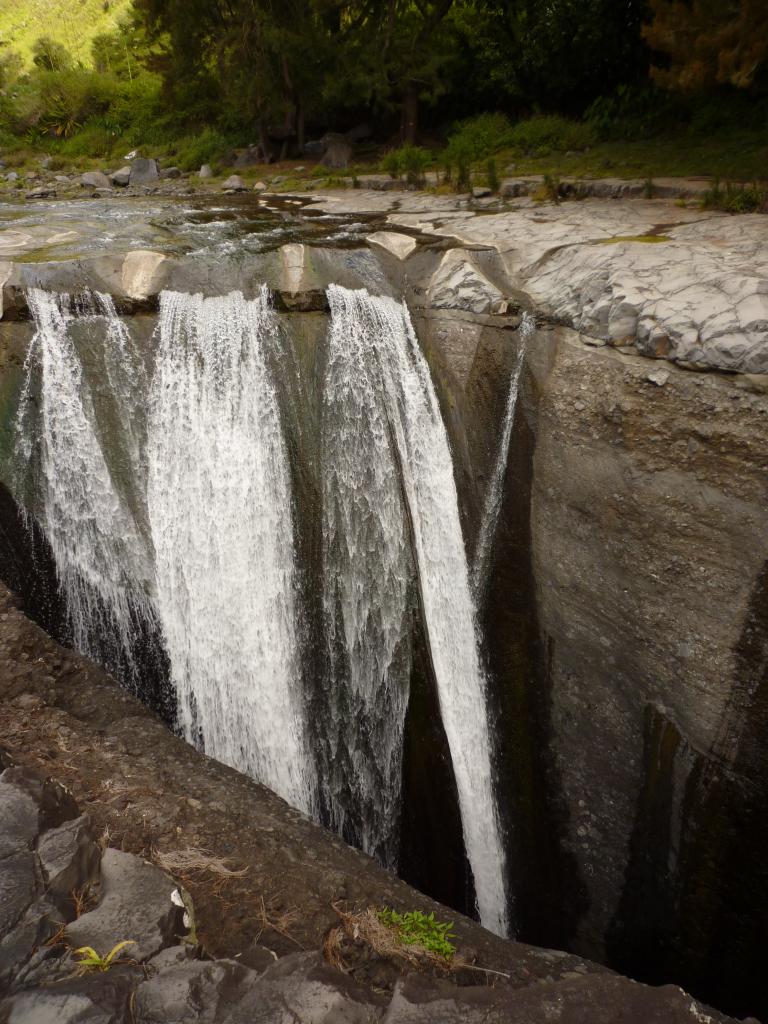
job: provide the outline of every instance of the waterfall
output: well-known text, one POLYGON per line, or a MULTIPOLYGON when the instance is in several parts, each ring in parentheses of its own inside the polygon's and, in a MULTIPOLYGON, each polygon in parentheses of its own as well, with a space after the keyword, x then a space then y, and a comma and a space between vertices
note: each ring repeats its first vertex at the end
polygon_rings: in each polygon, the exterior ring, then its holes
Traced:
POLYGON ((148 434, 148 509, 156 563, 157 604, 178 699, 180 724, 188 740, 201 744, 209 755, 253 776, 298 808, 310 812, 314 802, 314 778, 307 741, 298 644, 291 483, 276 394, 265 363, 265 347, 276 342, 278 327, 264 288, 258 300, 246 301, 240 293, 214 298, 168 292, 161 294, 157 359, 151 392, 148 434))
POLYGON ((502 433, 486 498, 483 508, 472 570, 472 583, 476 601, 480 605, 487 584, 490 559, 503 497, 503 487, 518 396, 521 374, 528 340, 535 329, 535 320, 526 310, 523 314, 519 329, 520 345, 513 367, 508 390, 502 433))
POLYGON ((332 310, 323 403, 322 491, 323 509, 323 599, 328 647, 328 665, 321 745, 323 788, 331 825, 389 867, 396 867, 398 855, 403 738, 411 669, 410 610, 413 601, 412 570, 400 478, 381 395, 381 375, 371 355, 377 342, 378 323, 368 310, 364 294, 331 288, 329 295, 332 310))
MULTIPOLYGON (((360 357, 366 362, 367 378, 380 382, 381 398, 401 475, 414 552, 422 610, 436 682, 440 708, 456 780, 466 850, 473 873, 479 913, 484 926, 501 935, 508 932, 505 884, 505 858, 493 787, 490 732, 487 713, 486 688, 478 648, 473 601, 458 509, 458 503, 450 450, 428 366, 420 350, 406 308, 393 300, 331 286, 329 290, 333 329, 339 338, 359 338, 360 357)), ((361 433, 367 424, 359 422, 361 433)))
POLYGON ((85 378, 78 345, 72 335, 75 324, 82 333, 83 346, 106 327, 107 340, 112 336, 109 322, 115 310, 99 313, 98 299, 88 296, 76 301, 68 295, 30 289, 28 299, 36 329, 26 361, 24 386, 16 426, 16 451, 26 470, 38 459, 39 480, 35 497, 41 522, 54 556, 59 587, 63 595, 73 646, 102 663, 137 690, 140 683, 134 652, 134 639, 144 623, 154 621, 150 593, 153 572, 149 552, 129 506, 118 489, 103 450, 92 390, 85 378), (39 378, 39 423, 35 428, 29 423, 32 392, 39 378), (32 451, 35 437, 40 449, 32 451))

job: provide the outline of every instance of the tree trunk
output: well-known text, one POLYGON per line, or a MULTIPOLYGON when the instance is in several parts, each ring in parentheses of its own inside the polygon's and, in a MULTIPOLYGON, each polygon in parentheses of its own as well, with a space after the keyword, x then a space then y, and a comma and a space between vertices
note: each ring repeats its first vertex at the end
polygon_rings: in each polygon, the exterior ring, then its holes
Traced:
POLYGON ((416 143, 418 128, 418 91, 414 84, 409 83, 406 87, 403 99, 401 134, 403 143, 412 145, 416 143))
POLYGON ((297 147, 298 155, 302 156, 304 151, 305 139, 305 117, 303 105, 298 102, 296 110, 296 125, 297 147))

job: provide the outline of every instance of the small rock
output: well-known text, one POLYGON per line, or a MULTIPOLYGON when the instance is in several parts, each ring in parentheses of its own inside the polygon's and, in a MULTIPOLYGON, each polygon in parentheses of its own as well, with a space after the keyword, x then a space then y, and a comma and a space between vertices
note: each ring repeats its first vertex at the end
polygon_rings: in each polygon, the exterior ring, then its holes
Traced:
POLYGON ((111 183, 108 177, 102 171, 93 171, 82 174, 80 181, 81 187, 88 188, 111 188, 111 183))
POLYGON ((646 379, 657 386, 661 387, 665 385, 669 379, 670 375, 669 371, 663 368, 658 368, 646 374, 646 379))
POLYGON ((475 199, 488 197, 492 195, 492 191, 489 187, 476 186, 472 188, 472 195, 475 199))
POLYGON ((139 149, 134 149, 124 156, 124 160, 128 161, 132 161, 136 159, 139 155, 139 149))
POLYGON ((254 191, 266 191, 267 187, 266 183, 260 180, 260 181, 256 182, 253 187, 254 191))
POLYGON ((247 186, 243 180, 239 175, 232 175, 222 183, 222 188, 227 191, 247 191, 247 186))
POLYGON ((57 196, 54 188, 47 186, 42 186, 25 194, 25 198, 29 200, 50 198, 57 196))
POLYGON ((124 187, 129 186, 131 174, 131 167, 127 165, 113 173, 110 177, 112 184, 117 187, 124 187))
POLYGON ((210 178, 214 176, 212 168, 210 164, 203 164, 198 173, 199 178, 210 178))
POLYGON ((161 171, 160 174, 161 178, 178 179, 182 176, 182 172, 180 168, 176 167, 170 167, 161 171))
POLYGON ((13 182, 17 181, 19 177, 18 173, 14 171, 10 171, 6 176, 6 180, 13 182))

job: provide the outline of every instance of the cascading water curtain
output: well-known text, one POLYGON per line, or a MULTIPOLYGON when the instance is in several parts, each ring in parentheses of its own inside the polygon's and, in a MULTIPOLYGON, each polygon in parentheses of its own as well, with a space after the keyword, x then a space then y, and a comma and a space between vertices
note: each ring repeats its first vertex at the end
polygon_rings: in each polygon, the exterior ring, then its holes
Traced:
MULTIPOLYGON (((363 363, 366 382, 378 381, 384 417, 369 420, 358 417, 359 445, 366 430, 389 431, 396 453, 412 536, 418 588, 435 677, 441 714, 454 768, 466 850, 473 874, 479 914, 484 926, 501 935, 509 933, 505 872, 505 855, 493 787, 492 758, 485 683, 478 647, 473 601, 458 509, 458 501, 450 450, 428 366, 420 350, 405 306, 393 300, 333 286, 328 290, 332 319, 331 331, 342 346, 346 338, 352 359, 363 363)), ((369 444, 384 446, 376 439, 369 444)))
POLYGON ((409 620, 414 598, 413 575, 400 479, 381 395, 381 372, 370 356, 376 342, 374 317, 361 315, 358 294, 332 288, 330 298, 332 310, 324 390, 322 459, 323 599, 329 660, 320 744, 324 801, 332 827, 390 868, 397 867, 399 837, 404 720, 408 702, 412 652, 409 620))
POLYGON ((157 359, 151 395, 148 435, 148 509, 156 562, 157 603, 179 705, 179 721, 186 737, 213 757, 251 775, 297 807, 309 813, 315 805, 315 775, 307 738, 296 622, 296 594, 290 474, 276 394, 265 362, 265 346, 276 340, 278 326, 265 289, 255 301, 246 301, 240 292, 215 298, 169 292, 161 294, 157 359))
POLYGON ((503 498, 503 488, 518 397, 522 370, 528 341, 535 329, 535 321, 529 312, 524 312, 519 328, 520 346, 513 367, 508 390, 502 433, 483 509, 472 568, 471 579, 477 605, 483 601, 487 585, 492 551, 503 498))
POLYGON ((117 319, 111 299, 96 294, 77 297, 31 289, 27 296, 36 329, 26 360, 25 379, 16 427, 16 454, 22 468, 32 465, 33 439, 39 438, 38 479, 33 486, 40 521, 54 556, 59 586, 63 596, 73 644, 77 649, 99 661, 137 691, 141 682, 134 649, 135 638, 145 625, 154 621, 151 594, 153 572, 147 544, 137 525, 132 510, 117 487, 103 450, 94 402, 73 335, 73 325, 112 337, 117 319), (30 422, 31 392, 40 387, 39 415, 36 423, 30 422))

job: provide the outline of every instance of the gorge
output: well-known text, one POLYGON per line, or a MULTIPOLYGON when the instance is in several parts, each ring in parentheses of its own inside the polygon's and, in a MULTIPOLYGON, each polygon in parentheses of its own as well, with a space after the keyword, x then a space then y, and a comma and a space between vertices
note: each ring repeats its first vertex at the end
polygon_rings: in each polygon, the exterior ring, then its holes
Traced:
POLYGON ((759 216, 723 217, 652 201, 587 200, 552 207, 521 200, 505 211, 471 209, 448 197, 360 192, 261 204, 232 197, 226 210, 124 208, 136 246, 104 237, 95 205, 68 240, 40 223, 20 233, 12 261, 1 265, 0 382, 3 505, 0 576, 49 634, 100 663, 192 745, 263 784, 434 898, 479 918, 494 933, 587 956, 652 983, 675 982, 729 1014, 765 1014, 759 967, 766 916, 762 841, 768 780, 761 736, 768 650, 768 544, 766 266, 759 216), (230 233, 232 219, 246 221, 242 243, 230 233))

